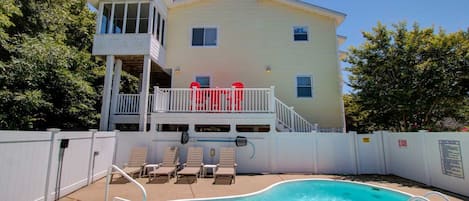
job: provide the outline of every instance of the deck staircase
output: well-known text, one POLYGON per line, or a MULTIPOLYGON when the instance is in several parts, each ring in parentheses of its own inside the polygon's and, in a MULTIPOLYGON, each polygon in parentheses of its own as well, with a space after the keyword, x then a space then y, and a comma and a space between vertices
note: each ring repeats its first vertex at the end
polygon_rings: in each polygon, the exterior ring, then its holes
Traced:
POLYGON ((313 124, 309 122, 296 112, 293 107, 288 106, 277 98, 275 98, 276 125, 277 130, 283 132, 316 132, 318 128, 318 124, 313 124))

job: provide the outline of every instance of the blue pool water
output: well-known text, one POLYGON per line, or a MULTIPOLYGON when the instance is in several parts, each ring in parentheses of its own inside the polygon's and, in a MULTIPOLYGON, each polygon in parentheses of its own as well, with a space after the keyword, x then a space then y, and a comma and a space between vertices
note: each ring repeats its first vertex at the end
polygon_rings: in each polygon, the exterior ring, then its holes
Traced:
POLYGON ((287 182, 276 185, 269 189, 258 194, 253 194, 249 196, 230 198, 210 199, 208 200, 227 201, 406 201, 411 197, 408 195, 377 187, 357 183, 337 181, 327 180, 303 180, 299 181, 287 182))

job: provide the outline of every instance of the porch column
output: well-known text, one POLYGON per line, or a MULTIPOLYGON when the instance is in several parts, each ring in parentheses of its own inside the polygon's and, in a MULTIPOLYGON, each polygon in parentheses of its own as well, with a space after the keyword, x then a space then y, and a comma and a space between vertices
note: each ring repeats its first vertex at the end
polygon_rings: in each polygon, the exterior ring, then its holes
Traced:
POLYGON ((106 58, 106 71, 104 83, 102 103, 101 114, 100 125, 100 129, 101 131, 105 131, 108 129, 109 119, 110 105, 111 97, 112 77, 115 57, 112 55, 107 55, 106 58))
MULTIPOLYGON (((110 114, 113 115, 114 115, 117 107, 118 93, 119 95, 121 77, 122 65, 122 60, 117 59, 115 62, 114 73, 112 84, 112 93, 110 114)), ((110 123, 108 127, 108 130, 115 130, 115 123, 111 122, 110 123)))
POLYGON ((151 64, 151 59, 149 55, 145 55, 144 58, 143 68, 142 79, 142 86, 140 94, 139 112, 140 116, 139 125, 139 131, 146 131, 147 123, 147 122, 148 100, 150 80, 151 64))

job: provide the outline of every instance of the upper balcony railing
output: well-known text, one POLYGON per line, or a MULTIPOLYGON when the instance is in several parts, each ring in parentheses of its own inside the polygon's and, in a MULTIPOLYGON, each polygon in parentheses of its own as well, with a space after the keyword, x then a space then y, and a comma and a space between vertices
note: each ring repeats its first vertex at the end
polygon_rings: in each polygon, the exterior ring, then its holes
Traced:
MULTIPOLYGON (((140 94, 118 94, 117 96, 117 100, 115 108, 113 108, 112 114, 119 115, 138 115, 139 113, 140 94)), ((151 113, 151 109, 153 108, 153 94, 150 94, 149 96, 148 109, 148 113, 151 113)))
POLYGON ((213 112, 224 113, 271 113, 275 112, 274 95, 274 89, 273 88, 191 88, 160 88, 156 87, 154 95, 153 112, 179 112, 184 113, 201 112, 205 112, 209 113, 213 112))

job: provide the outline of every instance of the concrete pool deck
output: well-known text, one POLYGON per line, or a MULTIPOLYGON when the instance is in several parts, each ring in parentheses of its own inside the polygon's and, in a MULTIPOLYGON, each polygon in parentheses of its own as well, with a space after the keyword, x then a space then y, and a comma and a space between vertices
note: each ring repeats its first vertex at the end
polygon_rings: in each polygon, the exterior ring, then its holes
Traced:
MULTIPOLYGON (((166 183, 167 177, 161 177, 149 183, 147 178, 138 178, 137 181, 144 186, 147 192, 147 201, 159 201, 181 199, 200 198, 237 195, 255 192, 263 189, 273 184, 281 181, 297 179, 316 178, 347 180, 361 182, 390 188, 416 195, 422 195, 429 191, 438 191, 444 193, 453 201, 469 201, 469 197, 466 197, 424 185, 420 183, 394 176, 368 175, 353 176, 333 175, 318 175, 296 174, 268 174, 264 175, 240 175, 236 176, 236 183, 229 185, 223 183, 226 181, 220 180, 216 182, 219 184, 213 184, 213 178, 199 178, 197 183, 192 183, 189 179, 181 178, 177 184, 176 179, 172 178, 169 182, 166 183)), ((103 201, 105 189, 105 177, 91 185, 83 188, 64 197, 60 201, 103 201)), ((126 182, 124 178, 114 179, 114 181, 110 186, 110 200, 116 196, 128 199, 134 201, 142 200, 142 194, 135 185, 129 182, 126 182)), ((442 200, 437 197, 429 197, 433 200, 442 200)))

